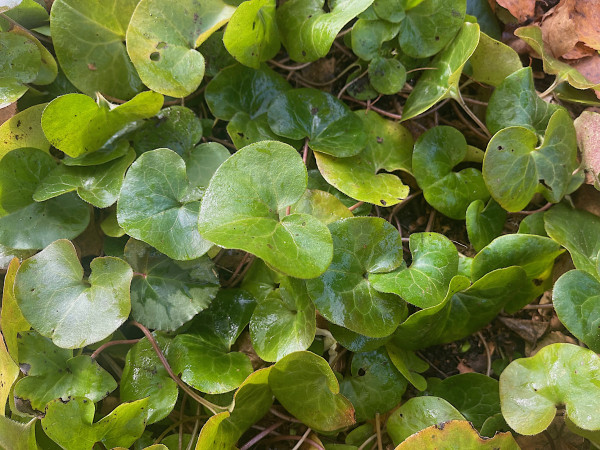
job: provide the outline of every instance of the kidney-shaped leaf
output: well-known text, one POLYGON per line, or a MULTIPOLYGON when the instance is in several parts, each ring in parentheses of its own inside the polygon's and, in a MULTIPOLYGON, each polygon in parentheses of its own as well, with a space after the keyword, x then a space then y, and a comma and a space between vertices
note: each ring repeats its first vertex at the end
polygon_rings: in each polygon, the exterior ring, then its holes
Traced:
POLYGON ((203 236, 220 246, 245 250, 261 258, 278 270, 298 278, 313 278, 323 273, 331 261, 332 253, 331 235, 324 224, 317 219, 306 214, 293 214, 280 217, 277 211, 295 203, 302 197, 307 185, 307 172, 300 156, 292 147, 276 141, 263 141, 243 148, 232 156, 217 169, 206 191, 200 210, 199 229, 203 236))
POLYGON ((500 85, 505 78, 514 72, 522 68, 522 63, 516 51, 509 46, 493 38, 482 32, 480 38, 477 48, 470 58, 470 62, 473 70, 472 76, 474 80, 494 86, 500 85))
POLYGON ((355 424, 354 408, 348 399, 340 394, 338 381, 328 363, 322 358, 311 352, 303 351, 293 353, 285 357, 272 366, 269 376, 269 384, 273 393, 278 401, 292 414, 308 426, 318 431, 333 431, 355 424))
POLYGON ((83 280, 83 269, 79 262, 74 246, 68 240, 58 240, 50 245, 41 252, 23 262, 16 276, 14 291, 17 302, 25 318, 41 334, 51 338, 56 345, 65 348, 79 348, 102 340, 116 330, 129 317, 130 307, 129 287, 133 273, 129 265, 120 259, 112 257, 95 258, 90 264, 91 274, 87 280, 83 280))
POLYGON ((554 419, 558 406, 565 407, 568 418, 576 425, 586 430, 600 430, 600 417, 597 413, 600 402, 600 357, 592 351, 571 344, 557 343, 544 347, 532 357, 518 359, 509 364, 500 376, 500 396, 502 413, 509 426, 520 434, 531 435, 540 433, 548 427, 554 419))

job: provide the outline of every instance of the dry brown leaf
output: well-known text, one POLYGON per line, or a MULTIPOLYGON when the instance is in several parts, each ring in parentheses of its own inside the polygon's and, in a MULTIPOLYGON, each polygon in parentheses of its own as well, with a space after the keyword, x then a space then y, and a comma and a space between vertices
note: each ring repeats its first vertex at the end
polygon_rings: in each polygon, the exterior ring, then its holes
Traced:
POLYGON ((497 0, 497 4, 505 8, 521 23, 533 18, 535 10, 535 0, 497 0))
POLYGON ((531 320, 508 318, 510 317, 499 317, 499 320, 508 328, 514 332, 526 341, 533 344, 546 333, 549 327, 549 322, 540 322, 531 320))
POLYGON ((562 55, 561 59, 570 60, 576 60, 587 57, 597 54, 597 51, 587 46, 581 42, 578 42, 570 51, 562 55))
POLYGON ((17 104, 18 103, 14 102, 5 107, 0 109, 0 124, 4 123, 7 120, 14 116, 17 112, 17 104))
POLYGON ((540 340, 537 344, 533 345, 527 342, 525 346, 525 356, 529 357, 534 355, 540 350, 544 347, 552 344, 559 343, 567 343, 577 345, 577 340, 558 331, 552 331, 540 340))
POLYGON ((574 206, 578 209, 582 209, 587 211, 600 217, 600 192, 593 187, 588 185, 582 185, 573 195, 574 206))
POLYGON ((475 371, 470 367, 466 364, 465 364, 464 360, 460 359, 458 364, 457 366, 457 370, 458 370, 460 374, 467 373, 474 373, 475 371))
POLYGON ((593 185, 600 190, 600 181, 599 177, 600 173, 600 114, 592 111, 584 111, 574 122, 577 134, 577 138, 582 157, 582 162, 586 177, 586 183, 593 185))
POLYGON ((561 0, 559 4, 554 8, 541 25, 543 40, 546 46, 556 58, 560 57, 573 49, 579 40, 578 32, 575 21, 571 17, 571 13, 574 9, 576 0, 561 0))
POLYGON ((576 25, 580 41, 584 43, 588 46, 597 50, 600 50, 600 3, 596 0, 576 0, 571 16, 576 25))

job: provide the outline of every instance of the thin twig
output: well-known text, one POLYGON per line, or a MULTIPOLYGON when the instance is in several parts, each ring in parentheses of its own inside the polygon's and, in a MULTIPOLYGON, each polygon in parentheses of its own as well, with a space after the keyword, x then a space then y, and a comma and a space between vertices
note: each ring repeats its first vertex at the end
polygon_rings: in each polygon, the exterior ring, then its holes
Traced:
POLYGON ((253 445, 257 443, 277 428, 285 423, 283 420, 282 420, 275 423, 262 431, 255 436, 240 448, 240 450, 246 450, 250 449, 253 445))
POLYGON ((251 255, 250 253, 246 253, 243 257, 230 278, 223 285, 223 287, 227 287, 231 285, 235 280, 241 271, 245 263, 251 255))
MULTIPOLYGON (((275 437, 271 438, 268 442, 271 443, 288 440, 298 440, 303 439, 299 436, 293 435, 282 435, 275 437)), ((305 441, 306 443, 319 450, 325 450, 323 446, 320 445, 316 442, 306 437, 305 441)))
POLYGON ((366 440, 363 443, 359 448, 358 446, 358 450, 364 450, 368 444, 377 438, 377 434, 374 434, 371 436, 366 440))
POLYGON ((215 142, 219 143, 225 146, 234 150, 238 150, 237 149, 235 146, 235 145, 228 141, 217 138, 213 136, 211 136, 208 138, 215 142))
POLYGON ((349 211, 353 211, 365 203, 362 201, 360 201, 355 204, 349 207, 348 208, 349 211))
POLYGON ((429 360, 420 352, 416 352, 417 356, 418 356, 426 362, 445 378, 448 378, 448 375, 440 369, 429 360))
POLYGON ((382 439, 381 431, 380 414, 376 412, 376 418, 375 416, 376 422, 376 428, 377 444, 378 450, 383 450, 382 439))
POLYGON ((293 450, 298 450, 302 445, 308 437, 308 436, 312 430, 311 430, 310 426, 305 432, 302 437, 298 442, 292 449, 293 450))
POLYGON ((304 77, 297 73, 294 73, 294 77, 302 81, 307 84, 318 87, 323 87, 328 86, 334 83, 344 76, 350 70, 355 67, 359 67, 359 65, 355 63, 351 64, 331 80, 324 82, 315 82, 304 77))
POLYGON ((132 339, 128 340, 119 340, 106 342, 93 352, 90 356, 93 359, 97 358, 98 355, 104 350, 109 347, 117 345, 128 345, 137 343, 141 339, 132 339))
POLYGON ((432 230, 433 224, 436 215, 436 211, 437 210, 433 209, 432 210, 429 217, 428 222, 425 229, 425 232, 429 232, 432 230))
POLYGON ((305 140, 303 148, 303 161, 306 167, 308 162, 309 148, 308 143, 309 145, 309 139, 307 138, 305 138, 305 140))
POLYGON ((455 99, 467 114, 479 127, 484 133, 489 140, 491 138, 491 134, 487 128, 483 123, 471 110, 466 104, 462 97, 459 90, 458 94, 455 99))
POLYGON ((352 80, 347 83, 347 84, 343 86, 339 93, 338 92, 337 98, 340 99, 343 95, 347 88, 368 74, 368 70, 365 70, 364 72, 352 80))
MULTIPOLYGON (((372 110, 382 115, 393 119, 400 120, 403 118, 400 114, 395 114, 373 106, 371 106, 371 110, 372 110)), ((341 98, 342 99, 351 101, 365 107, 367 106, 367 103, 353 98, 353 97, 347 95, 343 95, 341 98)))
POLYGON ((539 212, 543 212, 547 210, 552 206, 554 205, 553 203, 549 202, 547 204, 540 208, 535 210, 529 211, 526 210, 508 213, 510 214, 523 215, 531 215, 539 212))
POLYGON ((302 422, 290 416, 288 416, 280 412, 274 407, 271 407, 269 411, 274 415, 279 418, 285 420, 289 422, 297 423, 301 423, 302 422))
POLYGON ((455 113, 462 122, 464 124, 475 134, 483 140, 486 141, 490 138, 483 133, 477 128, 472 125, 471 122, 464 117, 455 103, 452 103, 451 105, 455 113))
POLYGON ((476 333, 478 337, 482 343, 485 349, 487 360, 487 365, 486 374, 488 377, 491 376, 491 369, 492 371, 491 364, 492 363, 491 356, 492 356, 488 345, 487 342, 483 336, 483 335, 480 331, 476 333))
POLYGON ((184 411, 188 396, 186 393, 184 393, 181 404, 179 421, 180 421, 179 431, 178 436, 178 450, 182 450, 183 444, 183 425, 184 411))
POLYGON ((307 67, 313 63, 309 62, 295 66, 288 66, 280 63, 274 60, 270 60, 269 63, 281 69, 288 71, 294 71, 302 69, 307 67))
POLYGON ((551 303, 547 304, 533 304, 525 305, 522 309, 530 310, 539 309, 554 309, 554 305, 551 303))
MULTIPOLYGON (((191 450, 193 445, 194 445, 194 441, 200 425, 200 419, 201 418, 197 417, 194 426, 190 440, 186 449, 187 450, 191 450)), ((198 417, 200 413, 200 405, 197 405, 197 415, 198 417)))
POLYGON ((388 221, 391 221, 392 216, 393 217, 402 209, 413 199, 423 193, 422 192, 421 190, 420 190, 408 196, 399 203, 395 205, 394 206, 389 217, 388 216, 388 221))

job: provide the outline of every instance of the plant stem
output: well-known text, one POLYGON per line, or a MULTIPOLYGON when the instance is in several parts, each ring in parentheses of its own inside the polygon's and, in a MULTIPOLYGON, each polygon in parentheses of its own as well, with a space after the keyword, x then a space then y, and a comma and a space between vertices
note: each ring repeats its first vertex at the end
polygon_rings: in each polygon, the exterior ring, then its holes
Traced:
POLYGON ((461 93, 457 89, 455 97, 454 95, 453 97, 462 108, 469 116, 479 127, 483 131, 489 140, 491 138, 491 134, 485 125, 481 121, 470 109, 466 104, 462 97, 461 93))
POLYGON ((376 418, 375 416, 376 422, 376 428, 377 444, 378 450, 383 450, 380 420, 380 414, 376 412, 376 418))
POLYGON ((251 439, 239 449, 241 450, 246 450, 250 449, 253 445, 257 443, 277 428, 285 423, 283 420, 282 420, 275 423, 259 433, 251 439))
POLYGON ((94 359, 105 349, 112 346, 119 345, 125 345, 138 343, 140 339, 131 339, 129 340, 119 340, 107 342, 102 345, 91 354, 91 358, 94 359))
POLYGON ((547 96, 553 92, 553 91, 563 80, 557 76, 554 80, 553 82, 543 93, 539 94, 542 98, 547 96))
POLYGON ((362 201, 360 201, 355 204, 349 207, 348 208, 349 211, 353 211, 365 203, 362 201))
POLYGON ((368 74, 368 70, 365 70, 363 73, 349 82, 344 86, 342 88, 339 93, 338 92, 337 98, 340 99, 348 87, 349 87, 363 77, 368 74))

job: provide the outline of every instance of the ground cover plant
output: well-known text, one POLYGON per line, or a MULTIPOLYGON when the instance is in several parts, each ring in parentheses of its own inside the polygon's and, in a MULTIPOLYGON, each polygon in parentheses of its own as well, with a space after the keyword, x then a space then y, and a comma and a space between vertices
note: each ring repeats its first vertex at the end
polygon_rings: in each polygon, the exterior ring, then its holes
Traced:
POLYGON ((0 449, 319 449, 334 450, 457 448, 524 449, 600 447, 600 112, 600 16, 587 1, 473 0, 8 0, 0 1, 0 254, 3 283, 0 350, 0 449))

